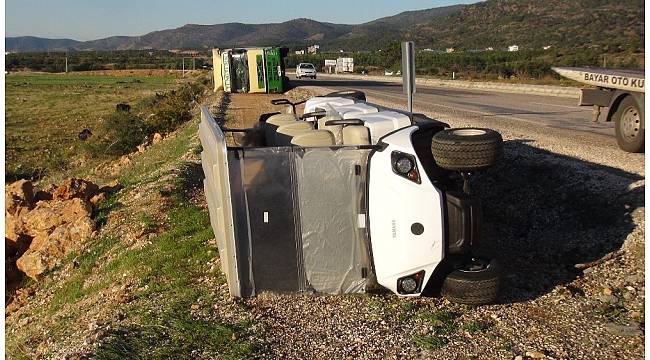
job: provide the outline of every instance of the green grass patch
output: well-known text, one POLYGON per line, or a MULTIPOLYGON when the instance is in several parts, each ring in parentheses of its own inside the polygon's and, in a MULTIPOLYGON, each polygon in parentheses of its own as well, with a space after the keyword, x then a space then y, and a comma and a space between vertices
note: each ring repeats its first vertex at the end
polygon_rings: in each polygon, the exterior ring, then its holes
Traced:
POLYGON ((445 310, 442 310, 434 312, 420 312, 419 317, 422 321, 432 324, 437 334, 451 334, 457 331, 458 327, 454 320, 460 315, 456 313, 445 310))
POLYGON ((95 243, 89 246, 89 251, 78 254, 74 253, 67 257, 76 263, 76 269, 73 275, 64 283, 62 287, 56 290, 51 301, 49 311, 51 313, 58 311, 61 307, 67 304, 71 304, 84 297, 95 293, 100 289, 106 287, 111 280, 106 278, 99 282, 88 286, 84 286, 86 280, 92 272, 94 268, 98 266, 98 260, 118 243, 117 239, 110 237, 104 237, 95 241, 95 243))
POLYGON ((158 225, 151 215, 142 213, 138 215, 138 220, 142 226, 143 228, 144 233, 149 233, 153 232, 157 229, 158 225))
POLYGON ((476 333, 481 332, 487 330, 490 326, 488 323, 480 321, 470 321, 462 325, 462 330, 463 330, 469 333, 476 333))
POLYGON ((419 347, 429 350, 436 350, 440 349, 446 345, 447 341, 446 339, 433 335, 427 335, 423 336, 414 336, 412 339, 413 343, 419 347))
MULTIPOLYGON (((207 263, 215 254, 206 243, 214 236, 206 212, 196 206, 179 202, 180 196, 174 196, 177 206, 169 215, 170 221, 169 230, 159 236, 150 244, 139 250, 123 252, 104 269, 105 274, 121 274, 127 272, 138 276, 140 289, 135 295, 143 301, 129 309, 129 315, 137 324, 111 332, 102 343, 95 357, 102 359, 118 359, 126 356, 140 358, 193 358, 202 356, 228 358, 242 358, 250 356, 253 346, 244 340, 238 340, 247 332, 248 324, 225 324, 217 320, 209 320, 191 312, 195 303, 196 311, 210 313, 209 308, 198 304, 211 303, 211 294, 196 284, 196 279, 209 274, 207 263), (163 301, 149 301, 144 299, 166 299, 163 301), (159 308, 159 312, 151 312, 152 308, 159 308)), ((225 281, 221 275, 213 276, 215 285, 225 281)))

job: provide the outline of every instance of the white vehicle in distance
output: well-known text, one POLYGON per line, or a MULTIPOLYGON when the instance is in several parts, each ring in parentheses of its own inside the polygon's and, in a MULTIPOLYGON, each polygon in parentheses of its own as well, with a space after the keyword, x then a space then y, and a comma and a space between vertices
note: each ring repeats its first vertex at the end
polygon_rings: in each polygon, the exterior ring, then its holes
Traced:
POLYGON ((316 70, 313 64, 309 63, 301 63, 297 65, 296 70, 296 75, 297 79, 301 79, 303 77, 309 77, 313 79, 316 79, 316 70))

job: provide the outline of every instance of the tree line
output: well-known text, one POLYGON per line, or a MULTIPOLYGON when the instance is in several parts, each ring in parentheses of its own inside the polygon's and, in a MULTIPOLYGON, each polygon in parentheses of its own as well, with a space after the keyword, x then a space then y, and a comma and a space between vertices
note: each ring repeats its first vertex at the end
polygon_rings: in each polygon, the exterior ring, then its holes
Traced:
POLYGON ((189 56, 170 52, 165 50, 122 50, 120 51, 91 51, 69 52, 43 52, 11 53, 6 55, 6 71, 26 70, 50 72, 64 72, 66 68, 66 57, 69 71, 84 71, 113 69, 117 70, 132 69, 183 69, 183 58, 185 58, 185 69, 191 69, 194 65, 197 69, 208 63, 207 52, 200 58, 193 59, 189 56))
MULTIPOLYGON (((428 51, 420 51, 416 53, 416 70, 418 74, 447 78, 452 76, 471 79, 500 79, 517 78, 534 79, 559 78, 551 69, 554 66, 599 66, 634 69, 643 68, 643 54, 632 51, 604 52, 599 49, 558 49, 552 48, 548 50, 524 50, 515 52, 499 51, 462 51, 449 53, 428 51)), ((189 69, 194 65, 197 69, 212 62, 208 52, 203 53, 201 58, 192 59, 188 56, 163 50, 126 50, 120 51, 47 52, 21 53, 13 53, 6 55, 6 71, 26 70, 52 72, 65 72, 67 56, 68 71, 82 71, 112 69, 181 69, 185 58, 185 68, 189 69)), ((401 51, 399 42, 392 42, 379 51, 307 54, 301 55, 291 54, 285 60, 286 68, 291 69, 301 62, 312 62, 320 72, 324 70, 324 60, 342 57, 354 57, 355 73, 381 74, 386 70, 396 71, 400 69, 401 51)))
MULTIPOLYGON (((444 77, 462 77, 474 79, 521 78, 531 79, 560 78, 550 69, 555 66, 585 67, 583 66, 636 69, 644 68, 643 54, 630 51, 607 53, 594 49, 577 49, 571 50, 551 48, 547 50, 526 50, 513 52, 503 51, 463 51, 448 53, 444 52, 420 51, 416 53, 416 74, 444 77)), ((401 66, 401 51, 399 43, 393 43, 386 48, 373 52, 341 53, 330 53, 295 55, 289 55, 286 60, 287 68, 295 67, 299 62, 309 62, 314 64, 318 70, 324 71, 324 59, 335 59, 339 57, 354 57, 355 72, 360 73, 364 72, 369 74, 382 73, 386 70, 397 71, 401 66)))

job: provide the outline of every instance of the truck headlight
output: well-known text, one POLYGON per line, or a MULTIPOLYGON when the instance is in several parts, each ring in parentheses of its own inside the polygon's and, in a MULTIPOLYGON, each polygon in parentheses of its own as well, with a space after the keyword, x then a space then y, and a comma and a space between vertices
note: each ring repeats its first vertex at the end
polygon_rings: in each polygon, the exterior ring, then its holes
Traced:
POLYGON ((420 271, 420 272, 407 276, 397 279, 397 290, 399 294, 411 294, 420 292, 422 287, 422 282, 424 278, 424 271, 420 271))
POLYGON ((417 169, 416 160, 414 156, 410 154, 404 153, 397 151, 393 151, 391 155, 391 161, 394 173, 400 176, 408 179, 419 184, 421 183, 420 180, 419 173, 417 169))
POLYGON ((412 170, 414 166, 413 162, 409 158, 405 157, 402 157, 397 160, 395 164, 395 168, 400 174, 404 174, 404 175, 408 174, 408 172, 412 170))

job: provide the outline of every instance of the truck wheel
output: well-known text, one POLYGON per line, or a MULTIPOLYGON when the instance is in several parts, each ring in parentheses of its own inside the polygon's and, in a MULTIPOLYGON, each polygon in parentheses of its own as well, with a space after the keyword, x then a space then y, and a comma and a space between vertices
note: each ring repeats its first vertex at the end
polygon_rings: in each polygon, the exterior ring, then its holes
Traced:
POLYGON ((632 96, 626 96, 621 102, 613 116, 615 123, 617 143, 621 149, 627 152, 636 153, 644 151, 644 139, 643 114, 640 110, 640 108, 635 100, 632 96))
POLYGON ((438 166, 448 170, 470 172, 488 167, 496 163, 503 155, 503 141, 501 135, 497 132, 490 129, 474 128, 458 128, 456 129, 446 129, 439 132, 433 136, 431 147, 433 156, 438 166))
POLYGON ((446 277, 441 288, 441 295, 451 301, 464 304, 479 305, 495 303, 498 297, 500 286, 500 269, 495 259, 489 260, 478 258, 472 258, 457 268, 446 277))

